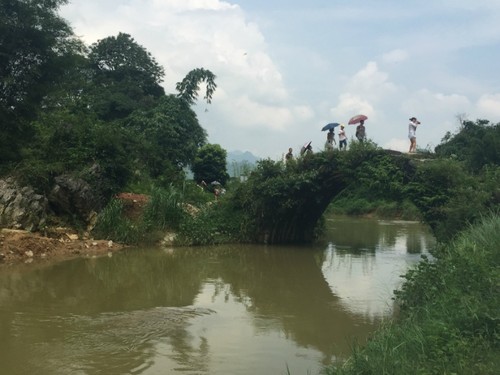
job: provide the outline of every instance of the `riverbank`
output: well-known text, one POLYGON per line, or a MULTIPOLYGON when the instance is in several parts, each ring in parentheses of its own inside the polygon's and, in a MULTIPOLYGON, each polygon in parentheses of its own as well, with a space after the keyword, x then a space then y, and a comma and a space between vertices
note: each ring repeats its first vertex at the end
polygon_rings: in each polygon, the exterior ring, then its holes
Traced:
POLYGON ((95 240, 91 238, 81 238, 76 232, 66 228, 55 228, 47 232, 47 236, 39 233, 22 230, 8 229, 0 229, 0 266, 5 266, 25 263, 40 262, 51 260, 63 260, 78 257, 85 257, 104 256, 123 249, 125 245, 105 240, 95 240))
POLYGON ((500 365, 499 327, 500 319, 500 273, 500 259, 498 247, 500 240, 500 217, 495 215, 466 230, 450 244, 435 251, 435 262, 425 259, 405 275, 406 280, 400 291, 396 292, 396 299, 401 309, 399 318, 383 325, 364 346, 355 346, 351 357, 346 361, 330 368, 325 372, 330 375, 378 374, 496 374, 500 365))

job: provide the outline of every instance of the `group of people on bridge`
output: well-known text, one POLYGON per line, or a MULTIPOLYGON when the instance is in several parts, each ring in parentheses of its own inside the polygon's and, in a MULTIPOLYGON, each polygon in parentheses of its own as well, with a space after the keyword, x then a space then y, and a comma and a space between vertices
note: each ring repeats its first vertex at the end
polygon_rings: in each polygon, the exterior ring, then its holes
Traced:
MULTIPOLYGON (((362 143, 366 140, 366 129, 364 125, 364 120, 361 120, 357 126, 355 135, 358 141, 362 143)), ((338 134, 339 140, 339 150, 347 150, 347 136, 345 132, 345 127, 342 123, 338 134)), ((327 134, 327 139, 325 145, 325 150, 333 150, 335 145, 337 144, 335 140, 334 128, 330 128, 327 134)))
MULTIPOLYGON (((413 153, 416 152, 416 131, 417 127, 420 123, 415 116, 409 119, 410 122, 408 126, 408 136, 410 143, 409 153, 413 153)), ((357 125, 355 135, 357 140, 362 144, 366 139, 366 129, 364 123, 365 119, 361 119, 357 125)), ((335 140, 334 127, 330 127, 328 131, 325 146, 325 151, 331 151, 337 143, 335 140)), ((347 138, 345 130, 345 126, 341 123, 338 134, 339 140, 339 150, 347 150, 347 138)), ((301 148, 300 153, 301 156, 313 153, 311 142, 309 142, 301 148)), ((285 161, 293 160, 293 149, 290 147, 287 154, 285 156, 285 161)))

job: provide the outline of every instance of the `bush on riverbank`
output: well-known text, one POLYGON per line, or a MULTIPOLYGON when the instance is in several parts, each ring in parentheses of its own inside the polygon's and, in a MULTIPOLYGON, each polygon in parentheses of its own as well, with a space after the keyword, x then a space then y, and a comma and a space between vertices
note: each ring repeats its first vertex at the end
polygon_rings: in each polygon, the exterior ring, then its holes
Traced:
POLYGON ((212 193, 199 187, 194 183, 187 183, 180 189, 173 186, 167 188, 151 187, 147 189, 148 194, 143 196, 148 198, 144 207, 136 207, 132 216, 120 199, 113 199, 99 215, 93 233, 97 239, 106 239, 128 244, 151 243, 159 242, 166 232, 175 232, 175 245, 206 245, 247 241, 245 226, 247 221, 240 210, 235 209, 231 191, 220 197, 216 202, 212 193))
POLYGON ((136 207, 135 212, 127 215, 123 201, 119 199, 112 199, 99 215, 93 233, 97 239, 109 239, 117 242, 129 244, 148 243, 152 243, 158 241, 162 236, 165 229, 176 230, 187 215, 183 208, 184 197, 182 193, 172 186, 165 188, 154 187, 150 189, 149 197, 144 207, 136 207))
POLYGON ((462 233, 451 243, 438 249, 433 253, 435 260, 424 259, 416 268, 411 270, 404 276, 406 280, 401 289, 396 292, 396 300, 400 306, 400 318, 382 326, 364 346, 355 345, 352 356, 342 364, 327 369, 326 373, 331 375, 368 374, 496 374, 500 363, 500 293, 500 255, 498 247, 500 240, 500 217, 498 213, 486 218, 462 233))

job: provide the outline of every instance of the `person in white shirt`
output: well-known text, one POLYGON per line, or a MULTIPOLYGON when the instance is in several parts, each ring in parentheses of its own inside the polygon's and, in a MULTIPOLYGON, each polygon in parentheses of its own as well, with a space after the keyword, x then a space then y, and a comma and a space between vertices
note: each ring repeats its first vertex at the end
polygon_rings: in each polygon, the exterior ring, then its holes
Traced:
POLYGON ((408 128, 408 135, 410 142, 410 144, 409 153, 416 152, 416 132, 417 126, 421 123, 415 118, 417 117, 412 117, 408 120, 410 121, 408 128))
POLYGON ((347 146, 347 136, 346 136, 344 128, 345 128, 344 125, 341 125, 340 128, 339 135, 338 133, 339 139, 339 148, 341 151, 344 147, 346 150, 347 146))

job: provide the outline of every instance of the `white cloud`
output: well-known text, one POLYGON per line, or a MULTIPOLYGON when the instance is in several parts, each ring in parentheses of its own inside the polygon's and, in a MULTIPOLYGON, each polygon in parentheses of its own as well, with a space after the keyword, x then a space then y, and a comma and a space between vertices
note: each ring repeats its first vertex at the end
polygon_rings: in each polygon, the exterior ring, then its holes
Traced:
POLYGON ((351 117, 357 114, 364 114, 370 117, 374 112, 374 108, 368 101, 357 95, 349 93, 344 93, 339 96, 339 102, 337 106, 331 109, 332 117, 338 121, 342 122, 346 122, 351 117))
POLYGON ((472 108, 472 104, 466 96, 458 94, 447 94, 431 92, 429 89, 422 89, 409 96, 402 103, 402 109, 407 113, 417 117, 423 118, 427 116, 431 117, 438 116, 447 115, 447 117, 452 117, 459 113, 468 112, 472 108))
POLYGON ((404 61, 408 59, 409 55, 409 54, 406 50, 400 49, 395 49, 393 50, 388 52, 382 55, 382 58, 383 62, 391 64, 399 63, 404 61))
POLYGON ((494 122, 500 121, 500 94, 487 94, 480 97, 477 103, 477 107, 478 117, 488 119, 494 122))

